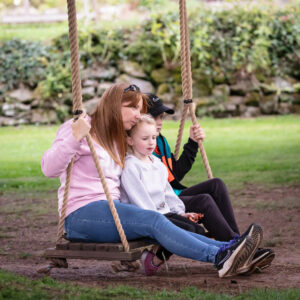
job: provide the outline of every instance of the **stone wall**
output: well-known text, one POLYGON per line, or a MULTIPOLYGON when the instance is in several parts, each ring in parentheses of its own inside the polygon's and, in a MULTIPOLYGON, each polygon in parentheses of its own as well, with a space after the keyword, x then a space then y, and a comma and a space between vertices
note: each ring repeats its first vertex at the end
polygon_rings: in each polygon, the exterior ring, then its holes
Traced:
MULTIPOLYGON (((253 75, 249 76, 240 76, 240 78, 231 84, 221 83, 213 86, 204 80, 193 75, 193 84, 194 100, 197 105, 196 112, 198 116, 227 117, 254 117, 262 115, 279 114, 300 113, 300 83, 292 78, 284 78, 278 77, 270 78, 264 83, 259 82, 253 75)), ((175 108, 176 114, 172 117, 177 120, 180 116, 182 96, 180 78, 180 69, 172 72, 162 69, 155 70, 149 75, 145 74, 135 62, 120 62, 119 69, 112 67, 94 66, 82 72, 82 94, 84 106, 87 112, 91 112, 106 88, 110 87, 114 82, 124 82, 130 84, 135 84, 140 87, 142 91, 157 93, 167 105, 175 108)), ((31 124, 50 124, 62 122, 71 117, 72 107, 72 98, 71 93, 58 95, 58 99, 44 100, 38 99, 34 91, 21 84, 18 89, 13 90, 0 94, 0 126, 31 124)))
POLYGON ((200 116, 206 115, 216 117, 231 117, 235 116, 248 117, 256 117, 262 115, 300 113, 300 83, 293 78, 288 77, 284 78, 279 77, 269 78, 267 83, 258 82, 255 77, 245 78, 232 85, 223 84, 217 85, 212 89, 211 95, 198 98, 197 113, 200 116))

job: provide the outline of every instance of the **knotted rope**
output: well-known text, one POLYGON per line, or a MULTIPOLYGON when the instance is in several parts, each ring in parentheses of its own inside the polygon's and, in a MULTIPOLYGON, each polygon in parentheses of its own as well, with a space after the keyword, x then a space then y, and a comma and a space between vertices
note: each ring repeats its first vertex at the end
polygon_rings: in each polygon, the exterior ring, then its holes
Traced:
MULTIPOLYGON (((180 32, 181 54, 181 67, 182 87, 184 102, 184 107, 181 120, 174 153, 175 159, 178 159, 179 152, 183 133, 185 120, 187 115, 187 110, 189 110, 192 120, 193 125, 197 125, 197 118, 196 118, 194 105, 192 99, 192 74, 191 69, 190 48, 187 19, 186 6, 186 0, 179 0, 180 20, 180 32)), ((208 178, 213 178, 212 172, 209 163, 202 141, 198 140, 198 145, 207 174, 208 178)))
MULTIPOLYGON (((68 8, 68 14, 69 34, 71 58, 72 82, 73 108, 75 115, 81 114, 83 106, 82 103, 81 89, 80 66, 78 46, 77 29, 76 9, 75 0, 67 0, 68 8)), ((101 168, 100 163, 98 158, 90 134, 86 138, 86 139, 91 151, 92 156, 96 166, 105 194, 113 217, 125 251, 128 252, 129 250, 129 246, 122 226, 117 212, 106 183, 105 177, 101 168)), ((64 194, 63 202, 59 222, 57 238, 57 244, 60 243, 63 235, 64 226, 70 183, 72 167, 74 162, 74 157, 68 166, 67 171, 67 175, 65 187, 64 194)))

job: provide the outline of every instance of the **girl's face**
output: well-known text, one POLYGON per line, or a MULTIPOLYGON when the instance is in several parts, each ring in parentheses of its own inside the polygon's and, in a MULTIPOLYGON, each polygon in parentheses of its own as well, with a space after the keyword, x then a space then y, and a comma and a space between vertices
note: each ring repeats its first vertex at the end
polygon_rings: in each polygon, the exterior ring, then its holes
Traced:
POLYGON ((164 116, 164 113, 163 113, 159 115, 155 118, 157 133, 159 134, 162 128, 164 116))
POLYGON ((132 132, 131 136, 127 138, 127 140, 128 144, 132 147, 133 153, 136 157, 142 160, 148 160, 148 156, 150 156, 154 150, 156 146, 156 136, 157 138, 156 126, 151 124, 144 123, 140 123, 136 129, 132 132))
POLYGON ((142 97, 136 106, 130 106, 130 102, 128 102, 122 103, 121 110, 123 125, 125 130, 129 130, 138 122, 140 118, 140 114, 143 107, 143 104, 142 97))

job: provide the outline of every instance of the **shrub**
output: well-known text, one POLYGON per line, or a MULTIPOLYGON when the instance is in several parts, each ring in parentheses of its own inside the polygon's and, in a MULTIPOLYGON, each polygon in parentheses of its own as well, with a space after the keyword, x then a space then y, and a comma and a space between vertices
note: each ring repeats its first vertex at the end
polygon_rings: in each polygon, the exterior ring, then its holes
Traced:
POLYGON ((30 87, 35 88, 40 80, 43 80, 46 76, 47 71, 46 68, 51 57, 47 47, 37 42, 27 42, 15 39, 0 44, 0 83, 4 83, 7 87, 9 89, 16 87, 22 82, 30 87))
MULTIPOLYGON (((191 44, 191 57, 192 67, 198 78, 209 83, 209 90, 216 83, 232 83, 239 73, 254 74, 263 82, 267 77, 277 75, 283 76, 287 75, 300 78, 300 6, 292 6, 281 9, 272 9, 244 8, 238 6, 234 9, 221 11, 193 10, 189 16, 189 33, 191 44)), ((80 58, 83 68, 96 64, 108 64, 117 66, 120 59, 137 61, 149 77, 153 70, 164 68, 171 70, 172 77, 165 80, 174 85, 180 77, 180 53, 179 20, 178 12, 170 12, 162 14, 158 12, 154 14, 140 26, 130 29, 123 29, 85 28, 79 31, 79 40, 80 58)), ((36 92, 42 98, 51 99, 64 92, 70 91, 71 83, 68 36, 65 34, 52 41, 52 46, 47 47, 39 43, 12 40, 2 44, 0 50, 0 83, 5 83, 10 88, 15 87, 21 82, 33 88, 38 87, 36 92)))

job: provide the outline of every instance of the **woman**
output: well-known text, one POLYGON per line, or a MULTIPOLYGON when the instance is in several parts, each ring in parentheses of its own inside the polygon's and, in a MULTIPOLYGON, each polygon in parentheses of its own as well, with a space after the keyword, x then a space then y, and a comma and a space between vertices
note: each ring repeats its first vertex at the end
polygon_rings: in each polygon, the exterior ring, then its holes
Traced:
MULTIPOLYGON (((130 130, 140 118, 140 113, 146 111, 146 99, 137 86, 133 85, 115 84, 104 93, 91 117, 81 116, 76 122, 68 121, 59 128, 56 138, 51 148, 44 153, 42 160, 42 172, 49 177, 60 177, 61 185, 58 192, 59 202, 59 211, 61 209, 66 177, 66 168, 74 156, 74 163, 70 185, 69 198, 66 212, 65 227, 68 239, 90 242, 119 242, 120 239, 112 216, 88 146, 85 137, 90 133, 108 185, 109 190, 113 199, 125 233, 128 240, 145 237, 154 240, 171 252, 181 256, 201 261, 214 263, 218 270, 220 277, 236 275, 238 270, 246 268, 261 240, 261 229, 257 226, 252 227, 249 233, 235 243, 218 242, 194 233, 187 232, 175 226, 159 213, 138 208, 129 204, 120 203, 120 176, 124 165, 126 150, 126 130, 130 130)), ((149 273, 156 268, 155 263, 155 258, 149 256, 143 262, 145 273, 149 273)))

